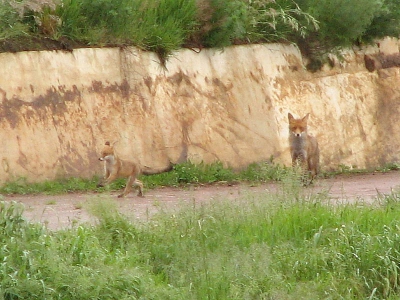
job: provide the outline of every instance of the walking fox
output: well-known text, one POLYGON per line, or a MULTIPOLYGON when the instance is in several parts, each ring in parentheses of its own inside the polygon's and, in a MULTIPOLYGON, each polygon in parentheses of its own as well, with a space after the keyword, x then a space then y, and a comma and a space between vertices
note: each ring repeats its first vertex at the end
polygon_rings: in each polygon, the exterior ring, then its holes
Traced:
POLYGON ((313 136, 309 135, 307 131, 307 123, 309 116, 309 114, 299 119, 295 119, 291 113, 288 113, 289 127, 289 140, 290 150, 292 161, 292 166, 300 165, 303 171, 307 170, 310 176, 310 183, 311 183, 319 171, 319 149, 317 139, 313 136))
POLYGON ((155 170, 149 169, 141 170, 139 165, 131 161, 127 160, 123 160, 117 157, 115 153, 113 145, 110 144, 110 142, 106 142, 102 151, 99 160, 104 162, 104 180, 97 185, 101 187, 111 183, 113 181, 118 178, 122 178, 127 177, 126 185, 124 191, 117 197, 124 197, 131 191, 133 186, 135 186, 139 188, 138 196, 143 197, 143 183, 136 178, 141 174, 148 175, 161 173, 170 171, 173 167, 171 163, 167 168, 155 170))

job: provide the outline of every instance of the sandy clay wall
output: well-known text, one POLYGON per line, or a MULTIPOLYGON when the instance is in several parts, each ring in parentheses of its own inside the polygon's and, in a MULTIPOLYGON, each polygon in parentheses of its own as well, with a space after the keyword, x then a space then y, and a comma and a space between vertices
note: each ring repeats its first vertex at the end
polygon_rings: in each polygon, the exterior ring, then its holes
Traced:
POLYGON ((210 162, 218 160, 237 169, 253 162, 268 160, 272 155, 278 163, 289 164, 287 112, 300 116, 310 113, 310 130, 319 140, 321 151, 321 165, 323 169, 334 169, 340 166, 373 167, 400 160, 400 68, 395 66, 366 68, 365 54, 399 54, 398 41, 389 40, 369 49, 344 51, 342 60, 332 60, 333 66, 326 66, 321 72, 311 73, 305 70, 303 60, 297 48, 291 45, 271 44, 231 47, 223 50, 177 51, 167 62, 165 68, 161 66, 156 55, 133 48, 79 49, 72 52, 28 52, 0 54, 0 183, 22 177, 35 181, 66 176, 90 177, 102 171, 98 157, 104 141, 116 142, 115 147, 121 157, 133 159, 143 165, 157 168, 186 160, 210 162))

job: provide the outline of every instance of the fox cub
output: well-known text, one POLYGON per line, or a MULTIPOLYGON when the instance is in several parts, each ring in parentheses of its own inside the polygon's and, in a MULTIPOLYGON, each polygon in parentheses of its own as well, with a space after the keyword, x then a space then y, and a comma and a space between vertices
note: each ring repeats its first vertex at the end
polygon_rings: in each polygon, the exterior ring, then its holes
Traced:
POLYGON ((319 172, 319 149, 317 139, 313 136, 309 135, 307 131, 307 123, 309 116, 309 114, 299 119, 295 119, 291 113, 288 113, 289 127, 289 140, 290 150, 292 161, 292 166, 300 165, 303 171, 307 170, 310 176, 310 184, 319 172))
POLYGON ((101 187, 111 183, 113 181, 118 178, 128 178, 126 184, 124 191, 117 197, 124 197, 131 191, 133 186, 135 186, 139 188, 138 196, 143 197, 143 183, 136 178, 141 174, 148 175, 166 172, 172 170, 172 164, 163 169, 155 170, 148 169, 142 171, 139 165, 131 161, 119 159, 116 155, 114 149, 110 142, 106 142, 102 151, 99 160, 104 162, 104 180, 97 185, 101 187))

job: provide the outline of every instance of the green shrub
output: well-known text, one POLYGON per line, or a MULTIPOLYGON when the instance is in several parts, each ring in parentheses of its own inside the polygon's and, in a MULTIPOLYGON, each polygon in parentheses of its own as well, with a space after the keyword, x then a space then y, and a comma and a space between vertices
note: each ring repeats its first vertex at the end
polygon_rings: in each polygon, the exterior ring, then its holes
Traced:
POLYGON ((319 1, 305 0, 298 0, 297 2, 300 8, 314 17, 319 23, 319 29, 312 32, 306 37, 298 37, 297 42, 304 55, 308 56, 312 60, 308 68, 313 71, 318 70, 327 59, 326 54, 341 47, 349 47, 359 40, 364 34, 373 21, 374 17, 378 15, 382 9, 382 0, 356 0, 352 1, 342 0, 323 0, 319 1))
POLYGON ((245 0, 117 0, 61 0, 54 5, 50 2, 10 1, 0 1, 0 40, 26 37, 31 47, 37 47, 35 38, 44 37, 59 40, 62 45, 122 46, 133 45, 143 49, 157 52, 163 64, 173 51, 183 47, 207 47, 222 48, 234 44, 287 41, 298 44, 304 54, 312 59, 309 69, 316 70, 326 61, 326 54, 340 47, 346 47, 359 42, 369 42, 386 35, 398 37, 400 32, 400 3, 394 0, 322 0, 318 1, 306 0, 257 0, 253 1, 245 0))
POLYGON ((11 39, 21 36, 25 36, 29 33, 29 29, 28 25, 22 23, 22 19, 19 13, 10 5, 9 1, 0 1, 0 40, 11 39))
POLYGON ((292 42, 296 40, 296 37, 306 37, 311 32, 318 31, 319 27, 318 22, 312 15, 305 12, 293 1, 281 0, 275 1, 253 1, 249 3, 250 26, 248 30, 248 37, 253 41, 276 42, 287 41, 292 42))
POLYGON ((236 40, 242 40, 246 38, 246 29, 248 21, 248 14, 247 7, 243 1, 237 0, 228 1, 224 0, 209 0, 208 9, 203 12, 203 14, 212 13, 208 16, 202 16, 203 24, 201 24, 203 31, 201 39, 203 46, 221 48, 231 45, 236 40))
POLYGON ((361 38, 362 41, 370 42, 377 38, 382 38, 386 36, 395 37, 400 37, 400 2, 396 0, 383 0, 383 4, 381 8, 374 16, 370 25, 366 29, 361 38))
MULTIPOLYGON (((298 44, 303 53, 312 59, 309 69, 316 70, 326 61, 326 54, 340 47, 346 47, 359 42, 369 42, 386 35, 398 37, 400 32, 400 3, 394 0, 322 0, 318 1, 304 0, 257 0, 253 1, 245 0, 120 0, 116 1, 106 0, 62 0, 55 5, 45 2, 32 3, 28 1, 0 1, 0 39, 14 39, 22 36, 29 37, 46 37, 58 40, 64 45, 120 46, 133 45, 143 49, 157 52, 163 65, 172 51, 185 47, 207 47, 222 48, 235 44, 285 41, 298 44)), ((32 48, 35 43, 32 38, 32 48)))
POLYGON ((136 10, 136 14, 132 23, 131 22, 133 40, 138 44, 143 46, 144 48, 158 53, 162 58, 166 58, 172 51, 181 48, 182 46, 195 29, 197 25, 196 15, 197 9, 195 0, 161 0, 157 1, 143 0, 139 9, 136 10), (135 32, 139 32, 138 36, 135 32))
POLYGON ((350 45, 365 32, 366 28, 370 25, 375 15, 381 10, 382 4, 380 0, 358 0, 349 2, 345 0, 322 0, 317 2, 310 0, 298 0, 297 2, 300 7, 318 20, 320 25, 319 31, 314 33, 320 42, 329 46, 348 46, 350 45))
POLYGON ((85 0, 65 0, 62 6, 58 7, 57 12, 62 20, 61 33, 71 38, 85 41, 91 44, 106 44, 135 45, 144 49, 154 51, 164 58, 168 56, 172 51, 180 48, 196 26, 196 6, 194 0, 160 0, 156 1, 144 0, 131 1, 127 0, 114 1, 110 0, 99 0, 95 1, 85 0))
POLYGON ((88 34, 89 29, 87 24, 86 17, 82 12, 82 0, 63 0, 62 5, 57 6, 56 13, 61 20, 61 24, 59 28, 60 35, 68 38, 72 40, 77 40, 86 41, 89 39, 88 34))
POLYGON ((207 6, 203 4, 202 10, 202 14, 200 14, 201 26, 198 34, 202 34, 197 40, 201 39, 204 46, 209 47, 224 47, 238 43, 260 42, 291 41, 295 35, 305 36, 310 29, 315 30, 318 28, 316 20, 310 15, 303 12, 294 2, 285 0, 273 1, 253 1, 237 0, 233 1, 219 0, 210 0, 207 6))
POLYGON ((126 40, 125 31, 127 31, 131 17, 132 6, 131 1, 121 0, 116 1, 106 0, 88 1, 90 0, 64 0, 62 5, 58 6, 56 11, 62 22, 60 28, 61 34, 70 38, 80 40, 92 44, 109 44, 117 42, 122 43, 126 40))

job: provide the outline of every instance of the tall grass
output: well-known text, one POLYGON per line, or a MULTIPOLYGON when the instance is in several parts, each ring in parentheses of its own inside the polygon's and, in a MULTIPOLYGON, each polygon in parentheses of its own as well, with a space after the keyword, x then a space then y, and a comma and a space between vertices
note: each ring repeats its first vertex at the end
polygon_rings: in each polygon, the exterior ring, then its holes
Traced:
POLYGON ((21 206, 16 203, 0 203, 0 220, 2 231, 0 242, 0 296, 4 299, 395 299, 399 298, 400 228, 400 196, 396 194, 383 196, 370 207, 359 204, 331 205, 329 199, 322 196, 309 195, 303 188, 293 191, 284 179, 282 183, 282 190, 274 194, 245 195, 234 202, 221 200, 195 207, 191 205, 175 213, 161 212, 145 223, 135 223, 117 211, 114 201, 94 201, 88 209, 100 220, 96 226, 79 226, 73 229, 51 232, 40 226, 27 223, 23 220, 21 206))
POLYGON ((356 0, 352 1, 336 0, 325 0, 321 1, 299 0, 254 1, 244 0, 118 0, 58 0, 53 2, 44 0, 4 1, 0 2, 0 39, 27 36, 32 38, 43 37, 58 40, 63 44, 78 46, 121 46, 132 45, 158 53, 163 63, 173 51, 182 47, 225 47, 235 44, 285 41, 298 44, 305 54, 317 59, 317 68, 322 63, 321 56, 341 46, 348 46, 361 41, 371 42, 376 38, 387 35, 397 37, 400 32, 400 7, 397 0, 356 0))
POLYGON ((22 36, 26 36, 29 31, 29 27, 21 22, 21 19, 18 13, 14 7, 12 7, 8 1, 0 1, 0 40, 13 39, 22 36))

